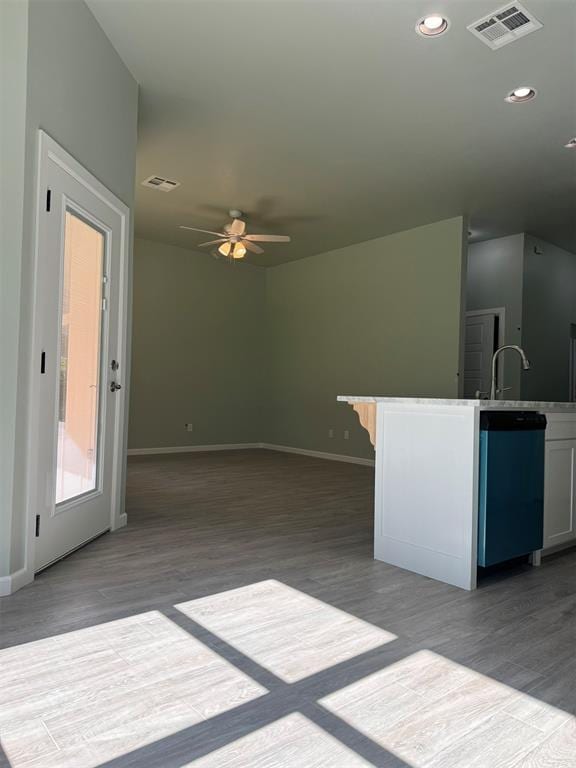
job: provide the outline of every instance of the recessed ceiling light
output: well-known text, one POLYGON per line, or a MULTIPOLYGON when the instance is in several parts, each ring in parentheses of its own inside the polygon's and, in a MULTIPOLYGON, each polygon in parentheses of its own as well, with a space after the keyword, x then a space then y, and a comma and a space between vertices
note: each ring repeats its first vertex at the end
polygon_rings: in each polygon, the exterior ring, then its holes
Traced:
POLYGON ((576 137, 570 139, 564 146, 569 149, 576 149, 576 137))
POLYGON ((416 25, 416 31, 421 35, 425 37, 434 37, 442 34, 449 28, 449 20, 438 14, 431 14, 420 19, 416 25))
POLYGON ((507 95, 505 100, 510 103, 521 103, 533 100, 536 96, 537 91, 533 88, 528 86, 522 86, 517 88, 512 91, 507 95))

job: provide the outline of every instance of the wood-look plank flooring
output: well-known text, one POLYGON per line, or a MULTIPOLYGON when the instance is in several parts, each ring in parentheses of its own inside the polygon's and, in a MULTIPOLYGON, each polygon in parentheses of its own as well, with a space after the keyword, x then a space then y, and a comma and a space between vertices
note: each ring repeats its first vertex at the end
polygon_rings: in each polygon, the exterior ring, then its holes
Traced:
POLYGON ((114 535, 106 535, 40 575, 33 584, 0 603, 0 765, 15 768, 184 768, 355 768, 359 766, 431 768, 576 768, 576 551, 545 559, 541 569, 521 564, 486 577, 477 592, 468 593, 372 560, 372 469, 262 450, 133 458, 129 463, 127 507, 130 526, 114 535))

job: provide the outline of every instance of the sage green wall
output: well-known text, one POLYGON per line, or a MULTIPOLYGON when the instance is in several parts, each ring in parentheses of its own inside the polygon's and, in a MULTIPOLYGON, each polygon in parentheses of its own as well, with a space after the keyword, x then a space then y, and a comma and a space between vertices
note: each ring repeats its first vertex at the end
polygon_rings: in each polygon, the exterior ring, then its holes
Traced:
POLYGON ((136 238, 134 253, 133 343, 129 447, 136 448, 254 442, 261 441, 263 401, 266 392, 263 336, 265 323, 264 310, 265 273, 263 269, 245 264, 233 265, 213 259, 209 255, 136 238), (193 422, 194 432, 185 432, 185 422, 193 422))
MULTIPOLYGON (((9 552, 0 551, 0 576, 24 568, 26 466, 29 369, 32 333, 31 322, 36 167, 38 129, 42 128, 130 207, 133 201, 134 187, 138 86, 83 0, 1 0, 3 22, 9 18, 10 26, 3 29, 3 36, 17 35, 18 55, 12 54, 11 70, 2 72, 2 107, 7 99, 18 106, 18 114, 9 118, 20 125, 17 141, 9 141, 9 149, 15 153, 10 163, 18 162, 18 170, 13 174, 15 196, 10 202, 10 214, 14 221, 10 251, 1 255, 10 262, 4 272, 11 279, 2 289, 11 297, 8 309, 13 345, 8 356, 2 358, 3 390, 11 394, 10 409, 15 418, 7 434, 3 429, 2 446, 7 454, 3 457, 12 475, 10 498, 2 497, 3 510, 0 516, 0 541, 10 542, 9 552), (16 69, 19 75, 14 79, 9 76, 16 69), (23 191, 18 186, 22 179, 24 183, 23 191)), ((2 198, 3 212, 7 202, 2 198)), ((15 135, 12 123, 11 136, 15 135)))
POLYGON ((270 364, 270 394, 265 442, 342 454, 372 457, 372 448, 350 407, 336 402, 337 394, 372 394, 455 397, 458 393, 463 277, 465 273, 462 218, 455 218, 274 267, 266 271, 268 337, 267 348, 270 364), (343 440, 343 430, 350 430, 350 440, 343 440), (334 429, 335 438, 328 438, 328 429, 334 429))
POLYGON ((24 198, 28 21, 28 5, 20 0, 4 0, 0 6, 0 275, 0 577, 10 573, 16 434, 16 414, 18 394, 18 352, 19 340, 21 261, 24 221, 24 198))

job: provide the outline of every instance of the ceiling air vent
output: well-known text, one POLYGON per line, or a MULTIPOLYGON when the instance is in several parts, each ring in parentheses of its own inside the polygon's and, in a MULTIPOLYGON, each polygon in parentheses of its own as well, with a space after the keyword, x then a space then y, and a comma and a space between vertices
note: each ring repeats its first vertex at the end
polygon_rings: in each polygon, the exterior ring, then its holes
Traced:
POLYGON ((494 50, 498 49, 524 36, 541 28, 542 24, 519 3, 515 3, 506 6, 475 22, 467 27, 473 34, 494 50))
POLYGON ((171 191, 177 187, 180 186, 180 182, 153 175, 141 182, 143 186, 156 189, 167 192, 171 191))

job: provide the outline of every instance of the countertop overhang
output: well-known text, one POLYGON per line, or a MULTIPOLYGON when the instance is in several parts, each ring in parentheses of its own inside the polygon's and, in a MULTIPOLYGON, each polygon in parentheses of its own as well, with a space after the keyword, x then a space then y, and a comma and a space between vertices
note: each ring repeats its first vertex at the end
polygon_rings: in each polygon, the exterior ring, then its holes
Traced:
POLYGON ((576 413, 576 403, 564 402, 529 401, 489 400, 471 399, 457 399, 410 397, 393 397, 373 395, 340 395, 336 399, 341 402, 353 403, 383 403, 393 405, 415 406, 419 405, 428 407, 435 406, 442 407, 453 406, 460 407, 464 406, 477 408, 481 410, 518 410, 551 412, 576 413))

